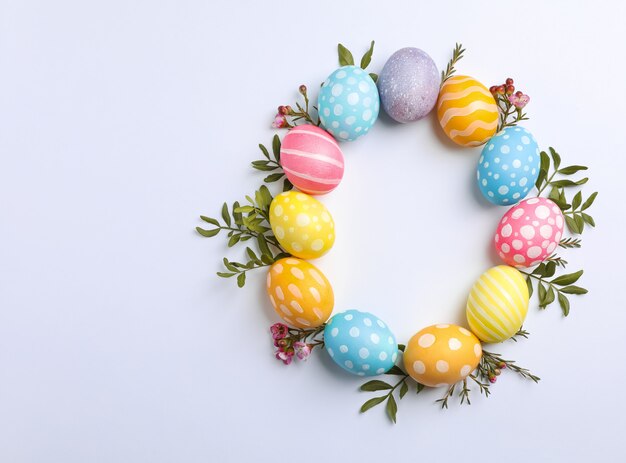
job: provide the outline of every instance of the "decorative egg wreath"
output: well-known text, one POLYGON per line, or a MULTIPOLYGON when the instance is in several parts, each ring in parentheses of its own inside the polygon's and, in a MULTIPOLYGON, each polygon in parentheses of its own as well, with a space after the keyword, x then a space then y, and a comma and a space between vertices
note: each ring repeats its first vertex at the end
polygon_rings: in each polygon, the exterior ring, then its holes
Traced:
POLYGON ((276 312, 285 322, 271 325, 276 358, 289 365, 294 357, 305 361, 316 347, 323 347, 336 364, 347 372, 361 376, 394 375, 399 379, 393 384, 374 379, 360 386, 362 391, 383 391, 383 395, 369 399, 361 406, 361 413, 385 401, 388 417, 395 423, 398 403, 413 385, 418 393, 426 387, 446 387, 445 395, 438 401, 444 409, 457 390, 461 403, 469 404, 470 384, 474 383, 485 396, 490 394, 490 387, 505 368, 537 383, 539 378, 510 360, 483 349, 483 344, 529 337, 522 327, 534 289, 542 310, 557 301, 566 317, 571 309, 568 296, 588 293, 584 288, 574 285, 584 271, 554 275, 568 265, 556 252, 557 247, 568 249, 581 247, 580 237, 563 237, 564 227, 573 235, 581 235, 586 225, 596 226, 588 211, 598 193, 583 199, 580 190, 568 201, 565 190, 585 184, 589 178, 574 180, 566 178, 588 168, 575 165, 562 167, 560 155, 552 148, 541 153, 532 134, 517 124, 527 119, 523 111, 530 97, 515 89, 513 79, 488 89, 472 77, 455 75, 455 66, 465 51, 457 44, 445 71, 439 73, 432 59, 418 48, 404 48, 391 55, 380 75, 366 73, 375 46, 373 41, 357 67, 349 50, 338 44, 340 66, 321 86, 317 106, 311 106, 305 85, 298 88, 304 102, 278 108, 272 127, 289 129, 282 141, 275 134, 271 151, 259 144, 264 159, 251 162, 256 170, 272 172, 263 179, 266 184, 282 181, 282 191, 275 198, 264 184, 243 204, 222 205, 221 220, 200 216, 212 229, 195 228, 205 238, 226 232, 229 247, 249 241, 257 248, 246 247, 247 263, 222 259, 226 271, 218 272, 219 277, 235 278, 239 287, 244 287, 248 271, 268 266, 267 293, 276 312), (345 161, 338 141, 350 141, 365 135, 377 120, 380 104, 389 116, 402 124, 421 119, 436 106, 438 119, 445 134, 458 145, 469 147, 484 145, 477 166, 477 185, 488 202, 511 207, 499 222, 492 242, 504 264, 487 269, 475 282, 467 299, 466 314, 469 329, 448 323, 429 326, 417 332, 406 344, 399 344, 388 326, 373 314, 350 309, 331 316, 334 306, 333 288, 322 272, 306 260, 323 256, 334 244, 335 232, 332 216, 321 202, 312 196, 329 193, 341 182, 345 161), (534 186, 538 194, 526 199, 534 186))

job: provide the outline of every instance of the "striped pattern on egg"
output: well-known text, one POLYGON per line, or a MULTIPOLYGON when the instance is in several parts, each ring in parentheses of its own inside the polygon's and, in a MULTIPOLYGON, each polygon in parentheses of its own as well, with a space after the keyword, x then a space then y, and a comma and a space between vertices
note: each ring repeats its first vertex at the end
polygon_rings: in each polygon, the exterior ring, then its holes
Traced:
POLYGON ((451 140, 460 145, 470 147, 484 144, 496 133, 499 115, 496 103, 488 89, 474 78, 466 76, 453 76, 442 85, 437 103, 437 113, 440 124, 446 134, 451 140))
POLYGON ((301 191, 313 195, 320 195, 328 193, 335 189, 340 183, 344 173, 344 156, 335 139, 325 131, 314 125, 301 125, 290 130, 282 141, 280 152, 280 164, 290 182, 301 191))
POLYGON ((296 257, 304 259, 312 259, 320 257, 331 249, 335 241, 334 222, 331 215, 323 204, 311 196, 297 191, 288 191, 279 194, 274 198, 270 206, 270 224, 273 232, 282 247, 289 253, 296 257))
POLYGON ((471 289, 466 306, 466 315, 471 331, 484 342, 501 342, 510 338, 520 329, 527 315, 529 300, 528 287, 522 274, 514 268, 506 265, 500 265, 489 269, 480 276, 471 289))
POLYGON ((321 326, 331 315, 334 305, 334 293, 329 281, 321 271, 313 265, 305 261, 291 257, 279 260, 270 266, 267 276, 267 282, 266 287, 269 298, 277 314, 288 324, 300 328, 309 328, 321 326))
POLYGON ((505 213, 498 226, 494 238, 494 245, 498 254, 506 264, 517 267, 531 267, 537 265, 551 255, 556 249, 561 239, 564 226, 564 219, 563 214, 559 207, 550 199, 538 197, 524 200, 505 213))
POLYGON ((403 358, 405 368, 409 375, 418 382, 428 387, 448 386, 456 383, 466 378, 470 373, 476 369, 482 355, 482 349, 479 339, 467 329, 456 325, 448 324, 440 324, 427 327, 415 334, 409 341, 406 347, 403 358))

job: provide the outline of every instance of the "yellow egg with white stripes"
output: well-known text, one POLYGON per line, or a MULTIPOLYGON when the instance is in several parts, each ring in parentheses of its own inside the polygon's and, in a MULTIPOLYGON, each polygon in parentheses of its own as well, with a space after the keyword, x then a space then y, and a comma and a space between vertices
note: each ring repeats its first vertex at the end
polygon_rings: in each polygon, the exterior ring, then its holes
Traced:
POLYGON ((321 326, 331 315, 334 305, 334 295, 333 290, 328 280, 321 271, 311 264, 305 261, 291 257, 277 260, 268 270, 266 289, 271 302, 278 315, 290 325, 300 328, 309 328, 321 326))
POLYGON ((466 314, 471 331, 484 342, 492 343, 505 341, 513 336, 521 327, 527 314, 529 302, 529 295, 526 282, 522 274, 515 268, 503 265, 491 268, 482 274, 474 284, 467 299, 466 314))
POLYGON ((499 116, 498 109, 495 99, 486 87, 475 79, 467 76, 452 76, 441 87, 437 103, 437 113, 440 124, 446 134, 451 140, 460 145, 469 147, 483 145, 496 133, 499 116))

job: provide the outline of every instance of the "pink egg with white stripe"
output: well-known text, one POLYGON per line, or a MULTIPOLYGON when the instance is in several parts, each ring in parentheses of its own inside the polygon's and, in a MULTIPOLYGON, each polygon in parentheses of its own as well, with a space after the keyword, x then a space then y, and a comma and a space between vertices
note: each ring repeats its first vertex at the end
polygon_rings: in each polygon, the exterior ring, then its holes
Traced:
POLYGON ((299 190, 311 195, 320 195, 327 194, 338 186, 343 176, 344 170, 344 156, 336 141, 329 133, 314 125, 299 125, 289 131, 282 141, 280 152, 281 165, 289 181, 299 190))
POLYGON ((544 198, 531 198, 522 201, 507 211, 498 225, 494 239, 496 251, 506 264, 516 267, 533 267, 547 258, 555 251, 562 237, 564 222, 563 214, 558 206, 551 200, 544 198))

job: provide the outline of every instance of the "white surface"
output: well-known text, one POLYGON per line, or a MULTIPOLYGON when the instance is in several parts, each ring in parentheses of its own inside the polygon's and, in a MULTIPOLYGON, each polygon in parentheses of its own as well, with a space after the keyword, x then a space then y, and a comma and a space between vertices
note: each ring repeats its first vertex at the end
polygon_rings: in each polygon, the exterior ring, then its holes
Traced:
MULTIPOLYGON (((474 2, 462 9, 437 2, 336 2, 214 5, 209 2, 106 2, 1 1, 0 9, 0 462, 128 462, 325 461, 374 461, 378 458, 450 461, 465 456, 514 461, 616 461, 623 448, 625 345, 623 154, 624 2, 571 6, 572 2, 535 2, 533 6, 474 2), (377 40, 371 71, 379 71, 390 53, 404 46, 421 46, 443 67, 456 40, 469 50, 457 69, 491 84, 512 76, 531 97, 529 127, 544 148, 553 144, 569 163, 588 164, 592 179, 584 192, 601 191, 593 211, 599 228, 585 233, 583 250, 564 253, 573 270, 584 266, 589 296, 572 299, 572 315, 564 320, 557 306, 541 313, 534 302, 526 323, 532 339, 496 348, 542 376, 540 386, 504 374, 488 400, 474 393, 471 407, 452 405, 447 412, 432 404, 442 391, 402 400, 396 426, 389 425, 381 406, 360 417, 358 407, 372 395, 356 391, 362 380, 345 375, 322 354, 307 363, 285 367, 274 359, 267 327, 276 320, 262 289, 262 271, 243 290, 215 277, 222 256, 240 257, 239 250, 227 250, 222 239, 202 239, 193 232, 199 213, 217 216, 223 199, 231 202, 254 190, 261 178, 247 166, 260 154, 255 145, 271 141, 270 123, 277 104, 293 103, 300 82, 315 88, 336 66, 335 43, 341 41, 360 56, 371 39, 377 40)), ((401 127, 383 117, 369 136, 345 147, 347 170, 341 188, 323 200, 335 216, 338 234, 335 249, 318 263, 334 284, 337 309, 372 310, 387 321, 401 341, 433 322, 463 322, 464 299, 474 279, 492 263, 489 240, 503 209, 486 205, 474 185, 474 166, 479 152, 456 149, 443 138, 434 118, 401 127)))

